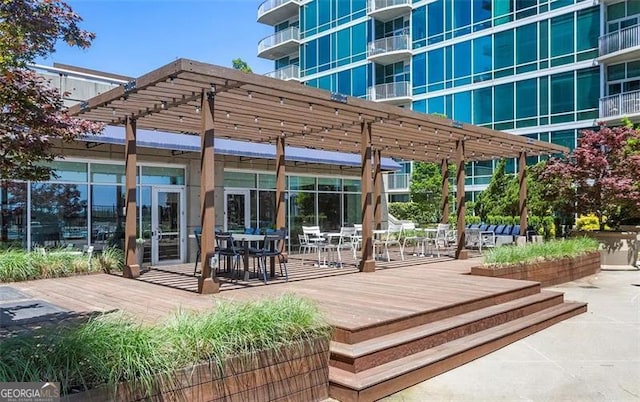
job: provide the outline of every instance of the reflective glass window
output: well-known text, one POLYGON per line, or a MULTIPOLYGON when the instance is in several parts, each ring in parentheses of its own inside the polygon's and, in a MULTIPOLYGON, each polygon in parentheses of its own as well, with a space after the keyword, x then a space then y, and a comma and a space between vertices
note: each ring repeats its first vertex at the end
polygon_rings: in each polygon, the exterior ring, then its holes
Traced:
POLYGON ((429 40, 428 41, 429 44, 439 42, 443 40, 444 27, 443 23, 445 19, 444 14, 443 0, 438 0, 427 5, 427 31, 429 40))
POLYGON ((496 70, 514 65, 513 64, 514 38, 513 30, 508 30, 506 31, 500 32, 494 35, 494 67, 496 70))
POLYGON ((186 181, 184 177, 185 173, 183 168, 176 168, 160 166, 142 166, 141 171, 140 184, 177 185, 184 185, 186 181))
POLYGON ((523 64, 536 61, 537 55, 537 24, 533 23, 520 27, 516 28, 516 64, 523 64))
POLYGON ((577 71, 576 88, 577 99, 576 100, 576 110, 593 109, 598 108, 599 89, 599 67, 595 67, 588 69, 577 71))
POLYGON ((70 244, 80 248, 88 243, 87 206, 87 184, 32 183, 31 188, 31 239, 33 246, 60 247, 70 244))
POLYGON ((600 27, 599 8, 598 6, 585 10, 581 10, 577 12, 577 27, 576 31, 580 34, 576 36, 577 42, 577 51, 581 51, 589 49, 593 49, 598 47, 598 39, 600 32, 600 27))
POLYGON ((473 40, 473 70, 474 74, 482 73, 486 72, 491 71, 492 67, 492 40, 491 36, 485 36, 473 40))
POLYGON ((125 184, 125 166, 120 164, 105 164, 91 163, 91 181, 95 183, 100 183, 125 184))
POLYGON ((125 196, 124 186, 116 185, 91 185, 91 241, 99 250, 108 247, 120 247, 124 237, 124 224, 125 218, 124 214, 125 196))
POLYGON ((471 73, 471 41, 466 41, 454 45, 454 77, 456 78, 469 76, 471 73))
POLYGON ((444 80, 444 48, 440 48, 428 52, 428 80, 429 84, 440 82, 444 80))
POLYGON ((513 120, 514 116, 514 107, 513 102, 514 98, 513 89, 513 83, 504 84, 495 86, 494 112, 495 122, 513 120))
POLYGON ((474 111, 473 122, 475 124, 484 124, 491 123, 493 119, 492 112, 493 100, 492 87, 485 87, 487 88, 477 89, 473 91, 473 113, 474 111))
POLYGON ((51 177, 51 181, 68 182, 87 182, 87 163, 81 162, 54 161, 47 164, 54 169, 55 175, 51 177))
POLYGON ((306 190, 310 191, 312 190, 316 190, 316 177, 298 176, 289 176, 289 189, 292 191, 306 190))
POLYGON ((454 108, 453 119, 467 123, 471 123, 471 91, 466 91, 454 94, 454 108))
POLYGON ((555 17, 551 19, 551 38, 550 42, 551 46, 551 57, 561 56, 562 55, 573 53, 574 49, 574 13, 568 13, 555 17))
POLYGON ((551 103, 551 113, 553 114, 574 111, 574 73, 572 72, 562 73, 551 76, 551 91, 550 95, 551 103))
POLYGON ((318 203, 318 223, 323 231, 338 231, 342 225, 341 219, 342 215, 342 210, 341 205, 342 197, 340 193, 317 193, 318 203))
POLYGON ((537 109, 538 101, 537 97, 538 91, 536 78, 527 80, 516 82, 516 118, 522 118, 537 116, 537 109))
POLYGON ((416 87, 426 86, 426 53, 421 53, 414 56, 412 65, 413 67, 413 73, 412 77, 413 81, 413 86, 416 87))
POLYGON ((256 188, 256 174, 254 173, 241 172, 229 171, 224 171, 224 187, 247 188, 256 188))
POLYGON ((276 187, 276 175, 272 174, 269 174, 261 173, 259 174, 258 175, 258 188, 263 189, 275 189, 276 187))
POLYGON ((341 187, 341 180, 338 178, 329 178, 319 177, 318 180, 318 191, 340 191, 341 187))
POLYGON ((20 248, 26 248, 27 244, 27 183, 3 181, 0 185, 0 248, 9 248, 13 247, 20 248))
POLYGON ((343 190, 347 192, 360 192, 361 190, 361 184, 360 186, 361 181, 357 179, 343 179, 343 190))

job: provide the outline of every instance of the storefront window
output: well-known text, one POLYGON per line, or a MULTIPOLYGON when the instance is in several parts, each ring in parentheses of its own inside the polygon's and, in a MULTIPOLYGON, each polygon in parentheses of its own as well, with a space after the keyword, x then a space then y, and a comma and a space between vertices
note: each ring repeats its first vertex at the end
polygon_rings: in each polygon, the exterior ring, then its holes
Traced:
POLYGON ((142 172, 140 179, 140 184, 157 185, 185 185, 184 173, 184 169, 180 168, 164 167, 142 166, 141 170, 142 172))
POLYGON ((27 239, 27 221, 26 217, 27 201, 27 187, 26 183, 9 182, 3 182, 0 186, 0 248, 19 247, 17 248, 26 247, 27 239))
POLYGON ((109 247, 121 247, 122 240, 124 237, 124 215, 125 195, 123 186, 103 185, 92 185, 91 190, 91 243, 99 250, 109 247))
POLYGON ((61 247, 72 243, 76 248, 87 244, 87 184, 79 184, 33 183, 31 189, 31 238, 32 244, 47 247, 61 247))

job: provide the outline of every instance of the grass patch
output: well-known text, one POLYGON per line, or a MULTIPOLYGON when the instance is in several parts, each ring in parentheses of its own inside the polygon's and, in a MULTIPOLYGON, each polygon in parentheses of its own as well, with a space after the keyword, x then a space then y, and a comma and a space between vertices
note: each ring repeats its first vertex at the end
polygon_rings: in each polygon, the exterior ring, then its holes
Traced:
POLYGON ((497 247, 484 253, 484 266, 497 266, 528 263, 539 261, 557 259, 568 257, 574 257, 598 250, 598 242, 590 238, 583 237, 564 240, 554 240, 542 243, 531 243, 521 246, 511 246, 497 247))
POLYGON ((50 251, 45 254, 18 249, 11 249, 0 252, 0 282, 12 282, 38 279, 62 277, 85 273, 98 272, 101 270, 98 265, 90 263, 87 255, 81 255, 67 252, 63 249, 50 251))
POLYGON ((252 302, 219 302, 213 311, 202 313, 178 312, 165 322, 150 326, 142 325, 139 321, 120 313, 101 316, 75 327, 54 329, 27 336, 20 336, 4 340, 0 345, 0 382, 47 381, 60 382, 65 393, 74 390, 88 390, 104 384, 112 386, 124 381, 138 385, 149 395, 158 381, 172 381, 171 371, 207 361, 214 362, 219 368, 227 358, 317 338, 329 339, 331 330, 314 304, 307 300, 291 295, 286 295, 279 298, 252 302))

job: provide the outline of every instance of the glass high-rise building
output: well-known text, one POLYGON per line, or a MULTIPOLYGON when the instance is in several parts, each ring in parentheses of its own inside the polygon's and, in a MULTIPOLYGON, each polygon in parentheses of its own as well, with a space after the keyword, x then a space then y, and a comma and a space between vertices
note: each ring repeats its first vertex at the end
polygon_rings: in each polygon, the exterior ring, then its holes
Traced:
MULTIPOLYGON (((616 125, 623 116, 640 116, 640 1, 548 0, 267 0, 258 8, 258 22, 274 26, 274 34, 259 42, 257 55, 275 61, 275 71, 269 74, 280 79, 297 80, 310 86, 387 103, 423 112, 444 114, 452 119, 514 133, 575 148, 580 129, 593 127, 599 119, 616 125)), ((489 183, 496 161, 468 163, 466 181, 467 197, 471 199, 489 183)), ((411 168, 409 161, 401 172, 388 176, 386 184, 390 200, 406 200, 411 168)), ((515 160, 507 163, 508 172, 516 172, 515 160)), ((537 163, 537 157, 531 157, 529 163, 537 163)))

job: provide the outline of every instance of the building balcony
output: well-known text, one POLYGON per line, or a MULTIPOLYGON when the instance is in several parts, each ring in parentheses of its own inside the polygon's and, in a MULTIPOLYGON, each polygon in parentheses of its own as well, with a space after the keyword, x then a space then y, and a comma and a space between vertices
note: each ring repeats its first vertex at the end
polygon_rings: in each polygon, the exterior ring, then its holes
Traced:
POLYGON ((274 60, 284 57, 293 53, 297 53, 299 49, 300 39, 299 31, 298 27, 289 27, 289 28, 282 30, 261 40, 258 45, 258 57, 274 60))
POLYGON ((399 61, 409 59, 411 56, 410 41, 409 35, 398 35, 379 39, 369 43, 368 46, 367 55, 369 60, 378 63, 388 65, 399 61))
POLYGON ((609 63, 616 63, 636 59, 640 57, 640 25, 629 27, 610 33, 599 38, 599 61, 609 63))
POLYGON ((259 5, 258 12, 257 21, 266 25, 274 26, 281 22, 293 17, 297 17, 299 12, 300 2, 299 0, 267 0, 259 5))
POLYGON ((385 188, 386 191, 409 191, 409 183, 410 175, 406 173, 390 173, 386 175, 385 188))
POLYGON ((599 116, 602 121, 618 121, 623 117, 628 117, 633 120, 640 118, 640 90, 637 90, 608 96, 600 99, 599 110, 599 116))
POLYGON ((266 74, 264 75, 269 77, 287 81, 291 80, 298 81, 300 80, 299 67, 298 65, 294 65, 292 64, 266 74))
POLYGON ((373 18, 383 21, 386 21, 394 19, 403 15, 410 15, 412 8, 412 4, 411 0, 368 0, 368 15, 373 18))
POLYGON ((371 100, 388 103, 396 105, 405 104, 410 102, 412 98, 411 95, 411 89, 409 81, 400 81, 397 82, 382 84, 369 87, 367 97, 371 100))

